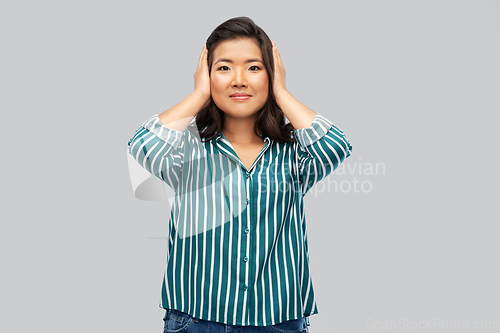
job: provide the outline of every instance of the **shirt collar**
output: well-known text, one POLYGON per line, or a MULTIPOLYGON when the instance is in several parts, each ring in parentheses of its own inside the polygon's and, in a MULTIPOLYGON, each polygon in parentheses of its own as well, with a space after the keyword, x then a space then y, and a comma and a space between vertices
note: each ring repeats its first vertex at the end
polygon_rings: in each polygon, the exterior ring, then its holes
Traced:
MULTIPOLYGON (((225 137, 223 138, 227 139, 223 133, 221 132, 223 131, 219 131, 216 138, 217 142, 220 138, 225 137)), ((270 140, 268 136, 264 135, 264 132, 262 132, 261 137, 262 141, 266 141, 270 140)))

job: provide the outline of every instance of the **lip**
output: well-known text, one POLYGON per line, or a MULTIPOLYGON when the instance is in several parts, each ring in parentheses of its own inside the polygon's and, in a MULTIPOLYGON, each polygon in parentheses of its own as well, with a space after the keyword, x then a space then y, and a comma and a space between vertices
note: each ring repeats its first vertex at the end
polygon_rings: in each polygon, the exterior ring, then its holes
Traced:
POLYGON ((245 95, 247 94, 241 95, 234 94, 230 96, 233 100, 235 100, 240 101, 249 99, 252 96, 248 95, 245 95))

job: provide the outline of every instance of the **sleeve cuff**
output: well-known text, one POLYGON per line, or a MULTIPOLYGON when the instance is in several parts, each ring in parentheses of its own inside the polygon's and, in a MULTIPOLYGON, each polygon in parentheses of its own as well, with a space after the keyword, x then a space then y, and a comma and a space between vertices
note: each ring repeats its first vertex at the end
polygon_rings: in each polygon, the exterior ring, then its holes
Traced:
POLYGON ((315 117, 312 123, 311 127, 294 130, 294 134, 296 139, 302 147, 306 147, 312 145, 325 135, 333 125, 333 123, 321 115, 316 113, 315 117))
POLYGON ((175 148, 181 142, 184 135, 184 132, 183 132, 166 127, 160 120, 158 114, 155 114, 145 121, 142 126, 143 127, 148 130, 154 134, 159 138, 175 148))

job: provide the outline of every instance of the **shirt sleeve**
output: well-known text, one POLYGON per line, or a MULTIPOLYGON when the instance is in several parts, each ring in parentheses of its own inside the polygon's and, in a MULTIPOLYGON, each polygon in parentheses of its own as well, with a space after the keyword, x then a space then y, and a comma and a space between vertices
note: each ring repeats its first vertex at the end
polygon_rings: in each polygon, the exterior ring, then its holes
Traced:
POLYGON ((157 113, 145 121, 132 138, 128 142, 128 149, 133 158, 147 171, 163 181, 175 191, 180 180, 182 170, 184 155, 184 140, 185 132, 183 132, 166 127, 160 120, 157 113))
POLYGON ((351 155, 352 150, 352 146, 350 142, 345 136, 343 132, 330 121, 321 115, 317 113, 312 123, 311 127, 294 130, 294 134, 299 146, 297 150, 298 154, 299 175, 302 191, 304 195, 317 183, 336 169, 345 159, 351 155))

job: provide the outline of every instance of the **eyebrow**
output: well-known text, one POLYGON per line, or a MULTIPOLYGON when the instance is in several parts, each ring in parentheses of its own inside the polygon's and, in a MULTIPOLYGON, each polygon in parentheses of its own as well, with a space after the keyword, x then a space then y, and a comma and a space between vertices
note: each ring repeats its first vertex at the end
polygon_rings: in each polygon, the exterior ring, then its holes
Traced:
MULTIPOLYGON (((214 64, 215 65, 219 62, 224 62, 233 63, 233 61, 229 59, 221 58, 222 59, 218 59, 214 64)), ((261 61, 263 60, 257 59, 249 59, 245 61, 245 63, 256 62, 264 63, 261 61)))

